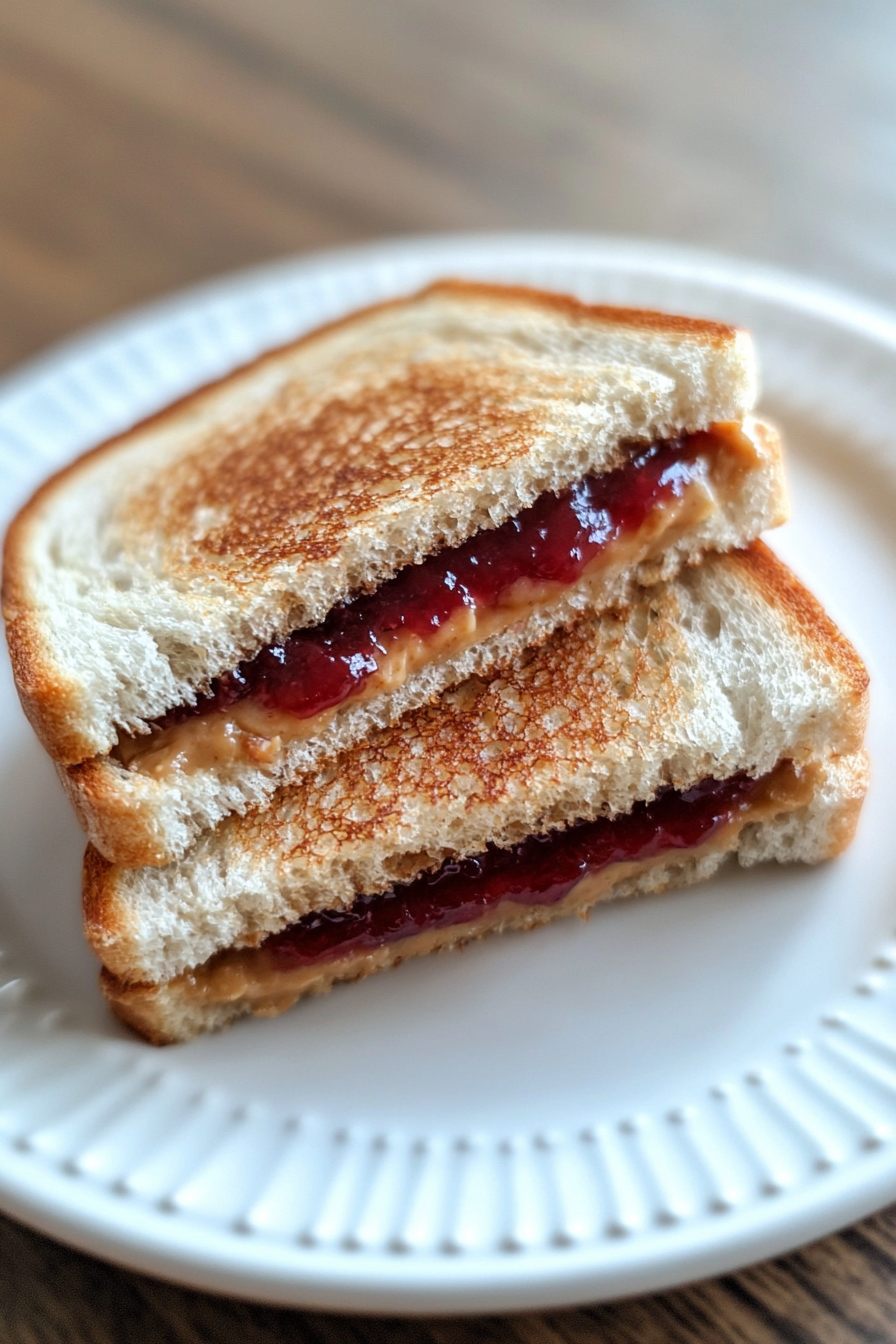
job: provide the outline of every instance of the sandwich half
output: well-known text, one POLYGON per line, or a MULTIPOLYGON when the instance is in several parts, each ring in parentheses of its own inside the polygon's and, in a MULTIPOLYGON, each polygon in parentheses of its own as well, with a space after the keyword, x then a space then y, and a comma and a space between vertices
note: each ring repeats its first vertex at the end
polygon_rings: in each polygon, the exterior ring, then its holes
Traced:
POLYGON ((855 652, 812 597, 761 542, 745 550, 706 560, 601 617, 586 616, 487 678, 471 678, 278 793, 267 810, 230 817, 179 861, 160 868, 129 869, 110 864, 92 847, 84 860, 84 914, 87 937, 103 963, 102 987, 115 1012, 154 1044, 180 1041, 249 1013, 275 1015, 302 997, 435 950, 454 947, 493 931, 532 927, 607 899, 686 884, 711 876, 730 852, 746 865, 765 860, 817 862, 837 854, 851 839, 866 786, 867 673, 855 652))
POLYGON ((705 552, 741 546, 786 516, 778 436, 749 416, 756 397, 756 365, 748 334, 728 326, 640 311, 600 307, 530 290, 444 281, 411 298, 369 309, 264 357, 82 458, 43 487, 13 523, 5 547, 3 601, 14 671, 25 711, 55 762, 91 841, 109 860, 133 866, 168 863, 229 813, 264 804, 276 790, 473 674, 481 675, 579 615, 622 600, 632 583, 667 577, 705 552))

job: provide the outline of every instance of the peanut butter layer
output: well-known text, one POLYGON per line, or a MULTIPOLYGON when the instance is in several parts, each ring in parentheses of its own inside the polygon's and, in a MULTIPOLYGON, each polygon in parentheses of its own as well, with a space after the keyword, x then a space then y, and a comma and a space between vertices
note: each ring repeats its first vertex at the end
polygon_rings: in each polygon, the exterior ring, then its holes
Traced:
POLYGON ((736 488, 738 478, 750 469, 763 451, 764 425, 753 425, 755 441, 737 425, 713 426, 714 451, 696 457, 698 470, 679 494, 658 501, 639 528, 621 534, 599 551, 574 584, 534 582, 522 577, 503 594, 497 606, 465 606, 424 638, 417 633, 402 630, 376 655, 377 668, 343 704, 303 718, 265 705, 250 696, 222 709, 200 714, 145 736, 123 738, 115 752, 128 769, 160 779, 173 772, 191 773, 245 762, 275 769, 288 743, 317 735, 348 708, 397 691, 411 677, 430 666, 445 664, 471 648, 525 623, 536 611, 583 594, 591 605, 597 605, 619 575, 641 564, 653 563, 717 509, 736 488))

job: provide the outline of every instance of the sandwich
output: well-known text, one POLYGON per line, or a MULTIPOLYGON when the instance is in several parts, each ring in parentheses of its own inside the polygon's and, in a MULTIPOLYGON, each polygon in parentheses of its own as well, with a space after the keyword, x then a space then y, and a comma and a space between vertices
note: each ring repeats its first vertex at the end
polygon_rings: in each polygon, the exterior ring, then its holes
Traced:
POLYGON ((180 859, 162 867, 124 868, 88 846, 84 867, 84 919, 87 938, 103 963, 101 986, 115 1013, 156 1045, 182 1041, 248 1013, 275 1015, 302 998, 439 949, 455 948, 491 932, 531 928, 564 915, 586 913, 596 902, 693 883, 713 875, 730 853, 747 865, 767 860, 817 862, 838 854, 852 837, 868 779, 864 748, 868 676, 855 651, 789 570, 759 541, 746 549, 706 559, 598 616, 586 615, 485 677, 476 674, 278 791, 267 807, 228 817, 180 859))
POLYGON ((539 291, 444 281, 414 296, 366 310, 269 354, 93 451, 49 481, 15 519, 4 546, 3 604, 14 671, 22 705, 58 769, 94 849, 118 866, 169 865, 230 814, 265 807, 278 789, 290 785, 453 686, 481 677, 585 614, 625 601, 636 585, 664 580, 708 553, 742 546, 786 516, 778 436, 750 414, 756 398, 755 358, 747 333, 716 323, 581 303, 539 291))

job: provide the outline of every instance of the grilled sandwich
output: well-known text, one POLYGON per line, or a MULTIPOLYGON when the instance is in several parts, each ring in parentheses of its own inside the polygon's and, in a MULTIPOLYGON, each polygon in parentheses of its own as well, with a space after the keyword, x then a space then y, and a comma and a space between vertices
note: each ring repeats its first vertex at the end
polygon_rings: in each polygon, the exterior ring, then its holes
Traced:
POLYGON ((610 899, 685 885, 711 876, 731 853, 744 865, 770 860, 815 863, 838 854, 852 837, 866 787, 867 672, 852 647, 787 568, 760 542, 742 551, 713 556, 598 616, 586 616, 487 676, 473 676, 277 792, 267 807, 226 819, 179 860, 162 867, 124 868, 88 847, 84 869, 84 914, 87 937, 103 963, 102 988, 116 1013, 156 1044, 180 1041, 246 1014, 277 1014, 304 996, 496 931, 531 928, 610 899))

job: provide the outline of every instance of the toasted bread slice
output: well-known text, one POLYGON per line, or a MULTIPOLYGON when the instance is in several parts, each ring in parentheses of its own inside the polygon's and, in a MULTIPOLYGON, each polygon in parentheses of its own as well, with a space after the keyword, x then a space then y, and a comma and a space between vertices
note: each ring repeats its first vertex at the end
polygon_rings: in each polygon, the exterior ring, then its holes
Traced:
POLYGON ((158 1046, 184 1042, 202 1032, 220 1029, 250 1013, 264 1017, 279 1015, 303 998, 329 992, 336 984, 353 982, 431 952, 458 949, 491 933, 533 929, 571 914, 586 916, 597 903, 687 886, 711 878, 732 854, 745 866, 768 861, 816 863, 834 856, 851 840, 867 784, 867 761, 863 751, 851 756, 829 759, 821 769, 804 771, 804 788, 810 795, 807 801, 791 806, 783 795, 777 811, 773 805, 746 814, 741 825, 732 826, 694 850, 670 850, 655 858, 632 863, 616 863, 595 878, 584 877, 563 900, 553 904, 521 904, 508 901, 472 920, 420 932, 371 950, 354 950, 317 964, 283 968, 269 965, 263 948, 220 954, 204 965, 161 983, 126 982, 104 968, 99 983, 114 1013, 151 1043, 158 1046))
POLYGON ((764 776, 784 761, 813 782, 810 798, 760 838, 746 831, 736 842, 746 862, 767 856, 815 861, 837 852, 849 840, 864 790, 862 743, 867 711, 867 674, 858 656, 815 601, 766 547, 758 543, 745 551, 714 557, 640 597, 625 609, 588 619, 527 651, 491 680, 473 678, 278 794, 269 809, 229 818, 178 862, 163 868, 127 869, 111 865, 90 848, 83 869, 86 936, 116 981, 160 986, 226 949, 252 946, 312 911, 349 906, 358 894, 375 894, 439 866, 447 858, 480 854, 490 843, 503 848, 578 820, 623 813, 667 787, 685 791, 708 777, 764 776))
POLYGON ((714 511, 670 536, 665 554, 636 554, 600 588, 577 588, 454 657, 425 668, 394 693, 350 706, 318 734, 288 744, 279 757, 140 778, 108 755, 123 736, 145 733, 161 714, 194 702, 214 681, 271 642, 320 622, 332 608, 445 546, 453 547, 586 475, 618 467, 638 446, 723 422, 741 424, 756 396, 756 364, 748 334, 728 326, 633 310, 593 307, 537 291, 445 281, 414 297, 365 311, 270 354, 92 452, 44 486, 11 526, 4 552, 3 604, 16 681, 26 713, 56 763, 91 840, 113 861, 135 865, 168 862, 228 812, 260 804, 279 786, 471 673, 481 673, 582 611, 624 597, 626 583, 666 575, 706 551, 742 545, 787 515, 779 447, 772 431, 758 431, 756 460, 714 511))

